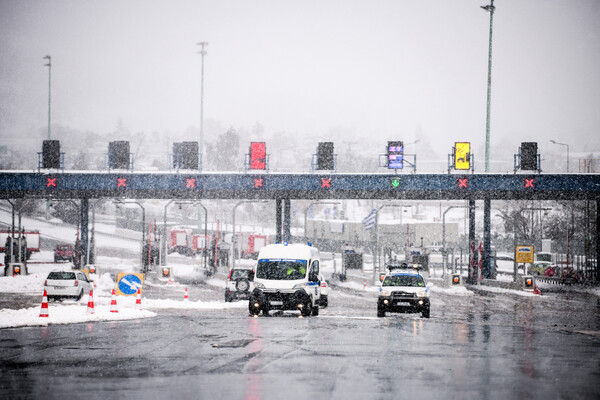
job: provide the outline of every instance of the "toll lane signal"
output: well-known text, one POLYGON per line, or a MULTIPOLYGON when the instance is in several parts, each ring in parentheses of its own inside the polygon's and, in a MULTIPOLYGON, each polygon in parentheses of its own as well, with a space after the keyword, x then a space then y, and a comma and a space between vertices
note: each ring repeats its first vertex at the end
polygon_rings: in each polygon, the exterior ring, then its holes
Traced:
POLYGON ((321 187, 324 188, 331 188, 331 178, 321 178, 321 187))
POLYGON ((194 178, 186 178, 186 188, 195 188, 196 186, 196 179, 194 178))
POLYGON ((525 188, 534 188, 534 178, 528 179, 530 178, 526 178, 525 181, 525 188))
POLYGON ((391 183, 392 187, 396 188, 400 186, 400 179, 396 178, 395 178, 391 180, 391 183))
POLYGON ((117 178, 117 187, 126 187, 127 185, 127 178, 117 178))
POLYGON ((47 187, 57 187, 57 178, 53 178, 47 177, 47 187))
POLYGON ((263 188, 264 184, 264 178, 254 178, 254 188, 263 188))
POLYGON ((459 178, 458 181, 458 188, 467 188, 468 186, 468 178, 459 178))

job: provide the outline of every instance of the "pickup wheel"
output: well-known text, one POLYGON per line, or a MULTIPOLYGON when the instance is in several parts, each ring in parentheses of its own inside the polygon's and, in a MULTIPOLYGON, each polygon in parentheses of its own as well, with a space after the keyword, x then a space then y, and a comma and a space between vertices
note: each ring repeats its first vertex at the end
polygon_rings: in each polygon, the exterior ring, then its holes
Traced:
POLYGON ((301 309, 301 315, 305 317, 306 317, 310 316, 312 312, 312 308, 310 304, 310 302, 307 303, 303 305, 305 306, 301 309))
POLYGON ((377 317, 385 317, 385 311, 382 307, 378 307, 377 310, 377 317))

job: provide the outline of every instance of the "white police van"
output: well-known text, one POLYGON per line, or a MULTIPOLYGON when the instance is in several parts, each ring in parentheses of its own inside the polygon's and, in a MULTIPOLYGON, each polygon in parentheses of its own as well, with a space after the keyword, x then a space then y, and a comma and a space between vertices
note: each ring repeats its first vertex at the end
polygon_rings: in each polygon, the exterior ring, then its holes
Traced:
POLYGON ((318 249, 309 245, 284 243, 267 245, 260 250, 255 270, 254 287, 249 299, 249 313, 256 316, 262 311, 264 316, 268 316, 270 310, 299 310, 302 316, 318 315, 319 311, 320 291, 320 284, 319 280, 320 272, 320 258, 318 249))

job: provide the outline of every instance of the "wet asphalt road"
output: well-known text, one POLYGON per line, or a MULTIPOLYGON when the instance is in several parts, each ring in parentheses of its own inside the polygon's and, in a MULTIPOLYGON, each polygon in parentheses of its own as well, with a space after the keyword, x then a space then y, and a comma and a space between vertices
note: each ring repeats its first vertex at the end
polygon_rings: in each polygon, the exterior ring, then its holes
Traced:
MULTIPOLYGON (((600 399, 600 310, 597 297, 579 294, 549 293, 540 298, 478 292, 471 296, 453 296, 433 291, 431 319, 423 319, 417 314, 389 314, 384 318, 377 318, 375 294, 336 288, 330 295, 330 307, 323 309, 318 317, 300 318, 294 313, 276 314, 270 317, 249 317, 246 309, 214 310, 160 310, 157 317, 140 320, 0 330, 0 398, 53 398, 294 399, 396 399, 400 398, 519 399, 600 399)), ((190 297, 199 296, 207 300, 223 300, 222 289, 201 285, 190 287, 190 297)), ((168 289, 158 288, 146 292, 151 297, 170 297, 168 289)))

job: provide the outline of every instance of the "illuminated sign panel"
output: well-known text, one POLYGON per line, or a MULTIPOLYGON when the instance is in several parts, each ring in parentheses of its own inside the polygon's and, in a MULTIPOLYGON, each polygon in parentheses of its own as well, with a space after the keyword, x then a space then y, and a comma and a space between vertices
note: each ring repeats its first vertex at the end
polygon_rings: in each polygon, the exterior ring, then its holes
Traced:
POLYGON ((250 149, 250 169, 265 170, 266 168, 266 142, 251 142, 250 149))
POLYGON ((454 162, 454 166, 456 170, 470 170, 470 142, 455 142, 454 162))
POLYGON ((334 142, 319 142, 317 149, 317 170, 335 170, 334 159, 334 142))
POLYGON ((534 247, 532 246, 516 246, 515 252, 516 256, 516 262, 519 263, 533 263, 534 261, 534 247))
POLYGON ((403 169, 403 154, 404 150, 402 141, 388 141, 387 152, 387 157, 388 161, 387 166, 391 169, 403 169))
POLYGON ((537 142, 521 142, 521 170, 537 170, 538 168, 537 146, 537 142))

